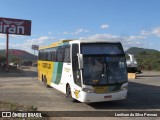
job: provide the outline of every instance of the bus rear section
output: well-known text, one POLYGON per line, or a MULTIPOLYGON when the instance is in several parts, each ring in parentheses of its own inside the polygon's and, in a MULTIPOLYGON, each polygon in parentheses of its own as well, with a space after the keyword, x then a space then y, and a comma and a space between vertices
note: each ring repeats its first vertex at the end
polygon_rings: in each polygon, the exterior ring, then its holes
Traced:
POLYGON ((118 42, 112 43, 103 42, 99 43, 80 42, 79 44, 73 44, 72 47, 72 60, 73 74, 73 78, 75 82, 75 88, 73 84, 72 93, 72 97, 82 102, 99 102, 104 101, 121 100, 126 99, 127 95, 128 84, 127 71, 126 61, 124 52, 121 43, 118 42))

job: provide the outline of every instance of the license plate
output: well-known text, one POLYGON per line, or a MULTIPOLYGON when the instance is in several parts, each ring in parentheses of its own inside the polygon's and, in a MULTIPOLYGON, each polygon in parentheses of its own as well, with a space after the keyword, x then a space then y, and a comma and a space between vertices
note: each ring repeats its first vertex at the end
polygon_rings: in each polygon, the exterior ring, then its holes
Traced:
POLYGON ((112 98, 112 95, 107 95, 103 97, 106 99, 112 98))

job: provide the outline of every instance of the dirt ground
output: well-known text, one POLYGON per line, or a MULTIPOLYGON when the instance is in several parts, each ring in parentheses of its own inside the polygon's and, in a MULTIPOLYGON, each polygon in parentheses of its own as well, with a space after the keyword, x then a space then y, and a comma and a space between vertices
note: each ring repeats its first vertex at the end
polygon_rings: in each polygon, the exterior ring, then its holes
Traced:
MULTIPOLYGON (((133 80, 129 80, 129 91, 127 100, 121 101, 106 102, 89 104, 82 103, 76 102, 78 103, 73 103, 67 100, 65 96, 65 95, 58 91, 53 88, 46 88, 43 84, 42 82, 37 79, 37 68, 33 67, 23 67, 20 69, 16 70, 12 70, 8 72, 0 71, 0 99, 1 103, 0 110, 3 111, 4 109, 8 110, 27 109, 31 110, 46 111, 118 111, 130 111, 135 110, 160 111, 160 76, 160 72, 152 71, 146 71, 142 74, 138 75, 137 79, 133 80)), ((80 120, 84 119, 93 120, 97 120, 97 119, 101 120, 110 119, 114 120, 119 119, 125 119, 123 120, 132 119, 129 117, 123 117, 119 118, 115 117, 58 117, 51 118, 49 119, 58 120, 75 120, 73 119, 80 120)), ((136 120, 142 120, 147 118, 140 117, 142 118, 137 117, 133 119, 136 120)), ((155 118, 148 117, 147 119, 152 120, 159 119, 154 117, 155 118)))

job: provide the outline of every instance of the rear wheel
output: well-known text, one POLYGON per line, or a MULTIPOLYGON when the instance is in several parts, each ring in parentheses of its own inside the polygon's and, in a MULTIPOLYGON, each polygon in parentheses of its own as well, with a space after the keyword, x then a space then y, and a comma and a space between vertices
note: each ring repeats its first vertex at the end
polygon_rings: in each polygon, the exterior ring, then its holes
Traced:
POLYGON ((44 81, 43 74, 42 73, 41 80, 43 83, 44 81))
POLYGON ((43 82, 46 87, 49 88, 50 87, 47 83, 47 79, 45 75, 43 78, 43 82))

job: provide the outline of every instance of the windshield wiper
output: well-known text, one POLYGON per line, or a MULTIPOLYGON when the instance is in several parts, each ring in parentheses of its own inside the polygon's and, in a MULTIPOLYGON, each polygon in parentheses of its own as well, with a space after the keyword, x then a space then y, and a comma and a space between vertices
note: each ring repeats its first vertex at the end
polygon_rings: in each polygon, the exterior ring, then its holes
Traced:
POLYGON ((107 77, 107 85, 109 83, 108 79, 109 81, 108 77, 109 79, 110 68, 108 62, 105 63, 105 68, 104 73, 106 73, 107 77))

